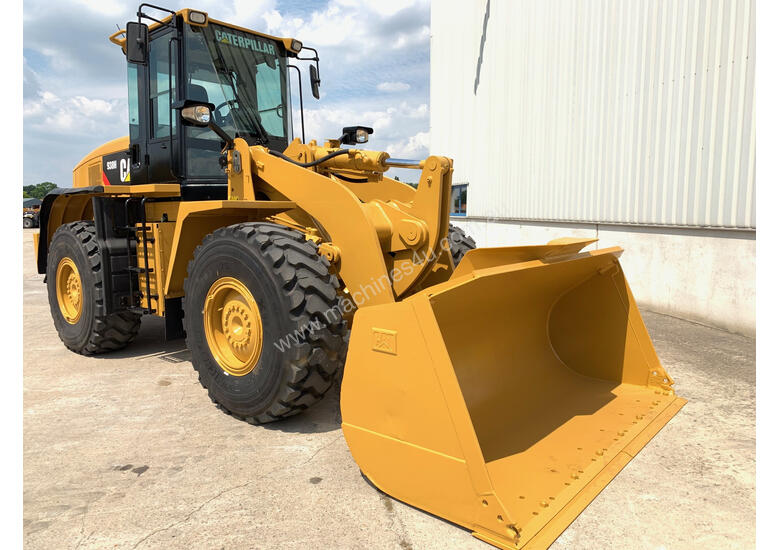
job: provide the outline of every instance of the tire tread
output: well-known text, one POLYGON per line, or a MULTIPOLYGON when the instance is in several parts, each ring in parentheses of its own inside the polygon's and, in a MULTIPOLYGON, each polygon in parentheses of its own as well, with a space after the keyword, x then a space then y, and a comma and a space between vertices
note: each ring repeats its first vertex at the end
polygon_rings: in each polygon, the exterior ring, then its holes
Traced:
MULTIPOLYGON (((141 316, 129 311, 121 311, 108 314, 96 314, 89 338, 83 347, 78 348, 63 341, 68 349, 83 355, 94 355, 121 349, 128 345, 136 336, 140 328, 141 316)), ((97 308, 96 311, 104 311, 104 296, 100 274, 102 270, 101 259, 94 222, 90 221, 77 221, 64 224, 57 229, 52 238, 52 243, 62 232, 68 232, 75 236, 81 243, 84 249, 93 274, 92 281, 97 308)), ((87 277, 82 277, 82 284, 88 283, 87 277)))
POLYGON ((453 260, 454 265, 456 268, 465 254, 470 250, 477 248, 476 242, 470 237, 460 228, 449 223, 448 239, 453 260))
MULTIPOLYGON (((236 413, 217 401, 208 385, 203 372, 193 365, 198 374, 200 383, 206 388, 212 401, 224 412, 252 424, 273 422, 299 413, 319 401, 333 385, 344 363, 346 352, 346 323, 341 316, 338 293, 339 282, 336 276, 330 273, 328 260, 318 254, 316 246, 300 232, 269 222, 249 222, 218 229, 204 238, 202 244, 197 247, 187 269, 188 276, 184 283, 185 317, 187 313, 187 299, 192 270, 201 250, 213 240, 219 238, 240 239, 260 251, 262 257, 266 258, 279 279, 282 293, 287 301, 287 310, 293 323, 299 330, 316 320, 318 329, 304 331, 305 337, 293 344, 284 354, 283 378, 273 402, 261 414, 245 416, 236 413)), ((187 347, 193 349, 189 333, 187 347)))

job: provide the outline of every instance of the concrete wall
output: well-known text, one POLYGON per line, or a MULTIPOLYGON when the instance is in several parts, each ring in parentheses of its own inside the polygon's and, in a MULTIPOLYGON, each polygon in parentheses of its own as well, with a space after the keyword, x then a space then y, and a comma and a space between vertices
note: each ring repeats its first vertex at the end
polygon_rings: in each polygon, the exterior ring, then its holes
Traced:
POLYGON ((452 217, 452 223, 462 228, 477 241, 478 246, 512 246, 545 243, 554 238, 569 236, 601 239, 590 248, 621 246, 625 250, 621 262, 638 304, 651 310, 697 321, 747 335, 755 335, 755 232, 711 229, 656 227, 583 223, 555 223, 469 217, 465 218, 452 217))

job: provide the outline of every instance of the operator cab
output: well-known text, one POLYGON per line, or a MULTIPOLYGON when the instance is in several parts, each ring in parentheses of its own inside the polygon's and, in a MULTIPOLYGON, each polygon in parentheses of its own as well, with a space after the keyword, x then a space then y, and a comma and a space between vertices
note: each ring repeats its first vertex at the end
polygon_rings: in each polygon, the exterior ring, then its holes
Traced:
MULTIPOLYGON (((181 117, 181 109, 192 104, 209 104, 213 121, 231 137, 241 137, 251 145, 261 145, 283 152, 293 138, 289 68, 300 70, 289 62, 303 49, 315 51, 309 60, 318 61, 315 50, 303 47, 297 40, 276 38, 209 19, 205 13, 188 10, 173 12, 161 21, 141 12, 143 7, 158 9, 143 3, 138 11, 139 21, 128 23, 125 40, 111 40, 124 46, 128 59, 128 86, 130 157, 129 183, 180 183, 182 197, 190 200, 227 198, 227 179, 219 159, 225 143, 212 129, 185 124, 181 117), (142 17, 156 21, 150 28, 140 22, 142 17)), ((319 74, 312 66, 312 78, 319 74)))

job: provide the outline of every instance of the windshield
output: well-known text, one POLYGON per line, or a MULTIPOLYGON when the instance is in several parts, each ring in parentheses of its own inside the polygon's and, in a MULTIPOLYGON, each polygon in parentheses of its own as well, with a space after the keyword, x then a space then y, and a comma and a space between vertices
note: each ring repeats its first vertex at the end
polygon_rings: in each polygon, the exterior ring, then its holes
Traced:
MULTIPOLYGON (((277 43, 269 39, 216 24, 211 24, 206 27, 188 27, 186 44, 187 88, 187 99, 210 102, 215 105, 214 121, 229 134, 246 138, 250 144, 261 144, 284 149, 288 141, 288 114, 286 61, 277 43)), ((209 139, 204 132, 199 138, 209 139)), ((218 139, 212 132, 212 139, 218 139)))

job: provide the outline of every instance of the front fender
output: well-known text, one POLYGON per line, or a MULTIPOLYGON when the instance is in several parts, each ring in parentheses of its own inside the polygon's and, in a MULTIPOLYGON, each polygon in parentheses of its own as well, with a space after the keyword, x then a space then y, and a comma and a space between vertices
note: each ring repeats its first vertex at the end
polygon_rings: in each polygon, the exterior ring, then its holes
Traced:
POLYGON ((94 186, 90 187, 70 188, 56 188, 48 193, 44 198, 41 207, 39 217, 40 236, 37 248, 37 269, 39 274, 45 274, 47 265, 48 246, 54 233, 58 227, 64 223, 92 218, 92 204, 91 197, 103 191, 103 186, 94 186))

